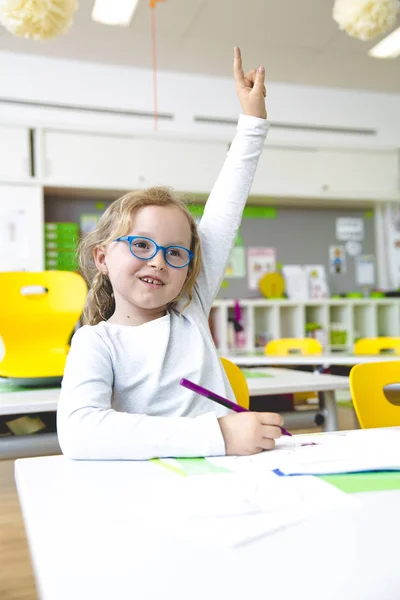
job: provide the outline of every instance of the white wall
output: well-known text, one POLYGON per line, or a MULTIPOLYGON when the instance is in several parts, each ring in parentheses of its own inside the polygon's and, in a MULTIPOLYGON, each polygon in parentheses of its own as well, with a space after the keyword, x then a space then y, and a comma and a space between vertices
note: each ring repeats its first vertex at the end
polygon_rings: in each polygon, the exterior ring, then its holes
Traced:
MULTIPOLYGON (((0 52, 1 99, 77 105, 125 110, 153 111, 152 74, 150 70, 96 64, 0 52)), ((399 148, 400 144, 400 94, 383 94, 295 85, 269 82, 267 101, 269 118, 273 121, 304 125, 377 129, 376 136, 272 130, 268 142, 364 147, 399 148)), ((160 72, 158 76, 158 91, 159 111, 174 114, 174 121, 159 121, 159 131, 173 132, 180 136, 231 138, 233 129, 231 125, 212 126, 193 122, 193 115, 235 119, 240 109, 235 93, 233 81, 228 78, 160 72)), ((34 126, 48 126, 118 132, 153 131, 153 120, 130 117, 15 105, 0 102, 0 123, 22 123, 34 126)))

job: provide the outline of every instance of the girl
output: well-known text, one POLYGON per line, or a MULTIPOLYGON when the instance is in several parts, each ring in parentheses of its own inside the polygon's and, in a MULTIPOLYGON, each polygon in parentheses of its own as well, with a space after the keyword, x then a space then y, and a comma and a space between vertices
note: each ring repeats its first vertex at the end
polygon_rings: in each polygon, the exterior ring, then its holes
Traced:
POLYGON ((185 377, 235 401, 209 330, 208 316, 223 277, 268 128, 265 104, 264 67, 252 71, 245 76, 242 69, 240 50, 235 47, 234 72, 237 94, 245 114, 240 117, 237 132, 222 170, 205 207, 204 215, 198 228, 183 202, 161 187, 129 193, 114 202, 105 212, 94 231, 83 239, 80 249, 81 269, 90 286, 84 315, 86 324, 74 335, 64 375, 58 411, 58 436, 63 453, 74 459, 146 459, 154 457, 183 457, 232 454, 239 455, 256 453, 274 447, 274 440, 281 435, 282 418, 278 414, 253 412, 229 414, 227 409, 193 393, 179 385, 180 378, 185 377))

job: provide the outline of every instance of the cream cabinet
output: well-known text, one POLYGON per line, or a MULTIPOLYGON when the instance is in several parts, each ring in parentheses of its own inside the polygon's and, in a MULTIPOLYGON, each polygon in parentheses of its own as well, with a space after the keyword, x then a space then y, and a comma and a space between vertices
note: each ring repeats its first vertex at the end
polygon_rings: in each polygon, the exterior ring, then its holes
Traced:
POLYGON ((40 186, 30 185, 12 185, 0 184, 0 271, 17 271, 21 270, 34 271, 40 271, 44 269, 43 248, 43 191, 40 186))
POLYGON ((24 127, 10 127, 2 126, 0 129, 0 181, 12 181, 25 180, 31 177, 30 133, 29 129, 24 127))

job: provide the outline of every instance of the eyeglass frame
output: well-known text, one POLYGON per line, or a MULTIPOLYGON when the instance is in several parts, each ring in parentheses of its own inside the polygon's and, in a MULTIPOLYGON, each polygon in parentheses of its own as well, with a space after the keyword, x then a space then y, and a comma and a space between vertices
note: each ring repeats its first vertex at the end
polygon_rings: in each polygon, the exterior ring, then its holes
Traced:
POLYGON ((171 245, 166 247, 158 245, 153 239, 143 236, 123 236, 114 240, 115 242, 124 241, 128 242, 129 249, 132 255, 136 258, 140 260, 146 261, 150 260, 156 256, 159 250, 162 250, 163 256, 166 263, 170 267, 179 269, 184 268, 189 265, 191 261, 194 257, 194 253, 188 249, 182 246, 178 245, 171 245), (135 254, 132 249, 132 241, 136 239, 140 239, 148 241, 154 244, 155 248, 155 252, 151 256, 145 257, 140 257, 135 254), (177 248, 185 250, 188 254, 188 262, 181 266, 172 265, 168 260, 166 254, 167 250, 171 248, 177 248))

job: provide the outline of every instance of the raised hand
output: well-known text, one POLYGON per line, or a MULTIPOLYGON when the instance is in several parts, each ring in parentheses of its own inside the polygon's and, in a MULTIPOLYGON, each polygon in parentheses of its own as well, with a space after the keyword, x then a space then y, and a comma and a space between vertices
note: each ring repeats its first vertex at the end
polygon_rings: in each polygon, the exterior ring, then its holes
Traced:
POLYGON ((266 119, 267 115, 265 103, 265 97, 266 93, 265 84, 265 69, 261 66, 257 69, 253 69, 245 75, 242 66, 242 61, 240 49, 237 47, 234 48, 234 75, 237 93, 240 103, 245 114, 252 116, 266 119))

